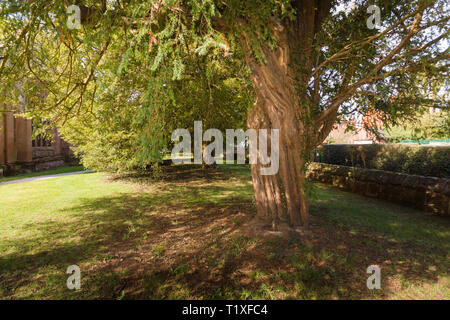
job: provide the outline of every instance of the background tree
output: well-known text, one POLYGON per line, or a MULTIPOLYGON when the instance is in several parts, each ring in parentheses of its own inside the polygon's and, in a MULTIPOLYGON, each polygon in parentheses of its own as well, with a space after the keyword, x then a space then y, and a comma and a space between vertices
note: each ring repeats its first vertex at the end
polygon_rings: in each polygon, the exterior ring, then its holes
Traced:
POLYGON ((429 113, 427 109, 424 113, 419 113, 415 119, 406 122, 402 124, 396 125, 384 130, 382 133, 386 140, 393 143, 397 143, 403 140, 416 140, 439 139, 450 139, 450 117, 449 110, 447 109, 440 111, 429 113))
POLYGON ((280 172, 273 176, 260 176, 260 165, 251 165, 258 217, 276 229, 281 222, 294 227, 308 224, 308 209, 304 186, 304 171, 312 150, 326 138, 339 115, 365 111, 370 102, 391 121, 412 113, 422 98, 422 90, 417 85, 421 74, 432 80, 446 78, 448 70, 448 33, 449 5, 443 0, 386 1, 280 0, 237 1, 233 0, 207 0, 101 1, 75 1, 81 6, 83 27, 79 30, 69 30, 66 25, 66 4, 62 1, 45 1, 30 0, 26 2, 6 1, 1 3, 0 81, 9 94, 6 98, 13 102, 17 96, 15 86, 20 81, 27 84, 30 95, 35 94, 44 86, 47 94, 44 104, 36 103, 30 111, 32 115, 44 114, 56 123, 63 124, 68 119, 89 111, 89 100, 96 100, 98 90, 107 88, 112 80, 127 71, 127 64, 137 61, 140 70, 134 78, 152 79, 150 83, 163 85, 170 74, 173 81, 183 81, 186 65, 193 55, 208 56, 217 48, 225 54, 242 51, 256 95, 256 102, 246 115, 248 128, 280 128, 280 172), (369 6, 374 4, 381 8, 381 27, 368 29, 369 6))
POLYGON ((158 78, 136 79, 134 75, 140 72, 140 63, 129 63, 126 70, 121 76, 108 79, 109 86, 98 91, 90 112, 81 114, 69 120, 60 130, 66 141, 70 142, 86 167, 101 170, 123 171, 148 168, 152 164, 163 161, 164 151, 169 152, 172 146, 171 133, 178 128, 188 129, 194 136, 194 121, 202 121, 205 128, 216 128, 223 132, 230 127, 245 129, 245 115, 248 105, 252 103, 251 85, 241 71, 239 60, 228 58, 222 56, 209 61, 202 57, 195 56, 185 71, 183 81, 172 80, 171 76, 165 77, 160 73, 158 78), (163 81, 162 86, 158 81, 163 81))

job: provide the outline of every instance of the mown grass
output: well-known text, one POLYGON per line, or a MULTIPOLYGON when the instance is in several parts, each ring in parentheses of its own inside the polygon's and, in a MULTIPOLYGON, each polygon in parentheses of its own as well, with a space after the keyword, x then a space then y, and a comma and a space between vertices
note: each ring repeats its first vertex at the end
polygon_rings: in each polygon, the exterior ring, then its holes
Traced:
POLYGON ((0 183, 3 182, 8 181, 19 180, 27 178, 38 177, 47 175, 51 175, 65 173, 69 173, 74 172, 81 171, 85 170, 83 166, 67 166, 65 167, 59 168, 51 170, 49 170, 27 174, 20 175, 0 178, 0 183))
POLYGON ((369 199, 317 184, 311 200, 311 227, 302 237, 282 238, 276 235, 256 236, 248 232, 247 225, 255 215, 249 169, 245 166, 219 166, 218 170, 204 171, 196 167, 182 166, 167 168, 162 180, 155 181, 151 176, 133 175, 111 178, 99 172, 20 184, 0 186, 0 299, 303 299, 450 299, 449 259, 450 245, 450 219, 438 217, 373 199, 369 199), (70 291, 66 286, 66 268, 74 263, 81 268, 81 290, 70 291), (367 266, 378 264, 382 271, 382 290, 367 290, 367 266))

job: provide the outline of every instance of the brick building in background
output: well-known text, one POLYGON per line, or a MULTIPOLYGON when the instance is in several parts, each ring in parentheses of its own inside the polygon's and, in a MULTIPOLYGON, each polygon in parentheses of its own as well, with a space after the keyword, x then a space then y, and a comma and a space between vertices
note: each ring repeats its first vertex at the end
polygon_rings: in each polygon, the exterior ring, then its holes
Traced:
POLYGON ((26 173, 64 166, 68 162, 73 161, 73 155, 69 145, 58 136, 56 129, 53 135, 53 139, 50 141, 37 137, 34 141, 32 137, 33 131, 32 120, 22 118, 14 116, 12 112, 2 112, 0 115, 0 175, 12 175, 22 173, 26 173))
POLYGON ((380 116, 374 111, 370 110, 363 116, 359 118, 341 121, 340 123, 335 125, 324 143, 329 144, 362 144, 385 143, 385 141, 380 140, 371 132, 366 129, 368 127, 378 130, 382 130, 383 126, 383 123, 380 116), (350 127, 356 130, 346 130, 350 127))

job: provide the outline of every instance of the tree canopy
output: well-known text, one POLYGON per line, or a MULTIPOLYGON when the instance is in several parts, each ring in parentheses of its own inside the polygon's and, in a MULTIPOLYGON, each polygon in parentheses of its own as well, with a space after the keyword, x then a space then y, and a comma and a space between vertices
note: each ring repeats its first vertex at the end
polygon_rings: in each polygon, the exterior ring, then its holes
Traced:
MULTIPOLYGON (((47 119, 56 126, 80 128, 105 127, 113 133, 123 133, 127 142, 143 136, 123 129, 141 123, 151 123, 143 141, 144 155, 154 155, 165 143, 165 138, 149 140, 145 138, 161 136, 175 125, 181 124, 191 110, 194 117, 204 117, 204 110, 214 110, 211 125, 220 125, 225 118, 219 109, 228 114, 246 110, 248 128, 274 128, 280 130, 280 173, 271 177, 263 177, 259 174, 260 164, 251 166, 258 216, 276 228, 281 221, 293 226, 307 225, 307 204, 304 188, 304 171, 311 150, 326 138, 338 118, 354 113, 363 113, 370 108, 378 109, 386 122, 401 119, 415 113, 418 106, 448 107, 448 100, 441 93, 448 90, 448 49, 449 4, 443 0, 414 0, 410 1, 364 0, 347 1, 327 0, 157 0, 75 1, 81 12, 80 29, 69 23, 73 13, 67 12, 70 1, 2 1, 0 5, 0 80, 4 105, 18 105, 19 98, 26 98, 25 114, 36 119, 47 119), (250 95, 246 92, 250 80, 254 91, 255 103, 249 103, 250 95), (232 92, 240 92, 226 107, 224 97, 231 97, 232 92), (176 117, 167 122, 167 116, 175 113, 176 117), (218 103, 217 107, 209 109, 210 102, 218 103), (427 83, 440 85, 423 86, 424 78, 427 83), (376 12, 380 10, 379 22, 376 12)), ((116 143, 117 150, 124 150, 119 143, 99 129, 95 129, 98 143, 106 140, 116 143)), ((227 117, 234 126, 240 117, 227 117)))

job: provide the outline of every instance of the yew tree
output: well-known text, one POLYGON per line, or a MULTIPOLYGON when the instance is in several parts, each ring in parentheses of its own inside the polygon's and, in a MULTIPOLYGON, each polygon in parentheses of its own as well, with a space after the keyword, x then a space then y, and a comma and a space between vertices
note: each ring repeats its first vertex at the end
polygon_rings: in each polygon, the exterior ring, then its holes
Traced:
POLYGON ((377 1, 291 0, 159 0, 74 1, 80 9, 80 28, 73 28, 73 12, 66 12, 71 1, 1 1, 0 6, 0 78, 5 102, 13 103, 25 94, 28 102, 26 112, 35 117, 50 118, 60 125, 92 109, 98 95, 107 90, 111 82, 120 80, 124 73, 131 72, 123 84, 128 90, 130 101, 147 90, 155 93, 155 88, 142 86, 136 91, 133 86, 137 80, 152 79, 163 87, 169 80, 183 82, 186 70, 201 71, 191 67, 194 55, 227 62, 236 59, 244 60, 255 94, 254 104, 247 112, 247 127, 254 129, 280 129, 280 170, 276 175, 264 176, 260 173, 261 164, 252 165, 251 171, 258 217, 276 230, 282 222, 294 228, 308 225, 308 206, 305 191, 305 169, 312 150, 324 141, 339 117, 354 113, 363 113, 370 108, 380 113, 386 121, 393 121, 414 113, 415 108, 425 103, 444 108, 448 103, 437 91, 429 92, 420 85, 424 76, 431 82, 441 82, 447 78, 449 7, 446 0, 377 1))

